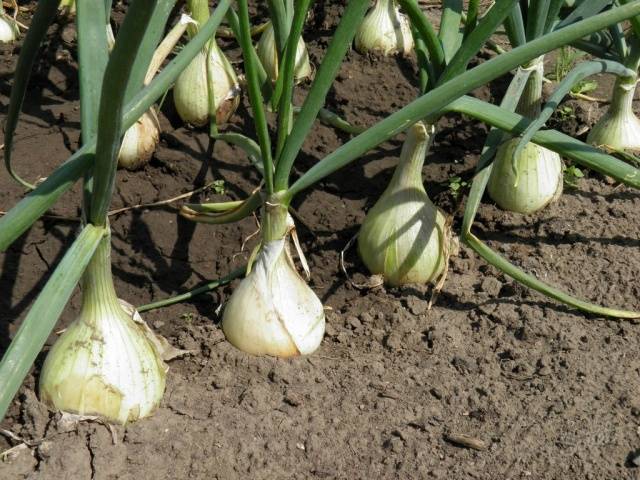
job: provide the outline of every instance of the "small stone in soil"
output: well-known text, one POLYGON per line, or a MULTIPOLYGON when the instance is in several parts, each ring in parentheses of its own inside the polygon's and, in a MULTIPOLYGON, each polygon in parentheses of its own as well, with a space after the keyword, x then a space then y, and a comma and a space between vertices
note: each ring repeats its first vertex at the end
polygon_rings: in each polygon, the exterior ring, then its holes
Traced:
POLYGON ((412 295, 407 298, 407 306, 411 313, 415 315, 420 315, 426 313, 429 305, 428 301, 423 300, 412 295))
POLYGON ((480 290, 486 293, 491 296, 496 296, 499 294, 502 287, 502 283, 494 277, 488 276, 485 277, 480 286, 480 290))
POLYGON ((296 407, 302 404, 302 398, 298 393, 294 392, 287 391, 284 398, 284 402, 290 405, 291 406, 296 407))
POLYGON ((396 333, 390 333, 385 339, 384 343, 387 348, 393 351, 397 351, 401 350, 402 346, 402 340, 400 336, 396 333))
POLYGON ((362 327, 362 323, 361 322, 357 317, 353 316, 349 316, 346 320, 346 326, 350 327, 353 330, 357 330, 362 327))

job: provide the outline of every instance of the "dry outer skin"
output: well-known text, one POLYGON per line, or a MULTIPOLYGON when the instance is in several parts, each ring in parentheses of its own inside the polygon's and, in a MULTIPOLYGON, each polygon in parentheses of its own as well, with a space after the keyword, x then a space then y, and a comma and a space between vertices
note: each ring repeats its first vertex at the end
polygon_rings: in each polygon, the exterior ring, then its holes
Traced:
MULTIPOLYGON (((326 180, 297 200, 296 209, 313 233, 300 224, 299 231, 312 271, 312 286, 328 308, 326 337, 316 355, 286 360, 245 356, 225 342, 214 310, 229 297, 233 287, 225 287, 190 302, 143 314, 149 325, 178 347, 198 353, 171 362, 165 399, 153 418, 115 429, 116 445, 106 426, 82 422, 75 431, 61 428, 34 395, 42 354, 1 425, 30 442, 45 441, 0 464, 1 479, 146 480, 203 479, 387 479, 638 479, 638 468, 632 468, 628 456, 640 446, 640 325, 580 315, 521 287, 496 272, 465 247, 452 263, 449 277, 431 312, 426 310, 430 292, 420 288, 357 290, 347 284, 339 269, 338 255, 390 178, 401 144, 398 138, 370 152, 363 160, 326 180), (486 450, 467 449, 444 439, 469 437, 486 450)), ((514 262, 544 279, 592 301, 640 310, 639 193, 604 181, 593 173, 548 209, 528 217, 503 213, 488 203, 481 207, 474 231, 514 262)), ((119 296, 138 305, 160 299, 224 274, 245 261, 255 240, 238 256, 243 239, 256 230, 252 218, 230 226, 194 225, 176 216, 175 207, 168 206, 112 217, 114 275, 119 296)), ((119 173, 113 208, 172 197, 214 179, 225 179, 229 198, 242 198, 259 180, 240 151, 218 142, 210 165, 206 164, 207 133, 182 128, 168 100, 160 116, 163 132, 156 156, 143 171, 119 173)), ((60 45, 43 50, 17 132, 16 168, 32 181, 47 174, 77 147, 79 119, 76 64, 60 45)), ((77 223, 40 220, 0 258, 0 350, 4 351, 47 276, 77 232, 77 223)), ((365 126, 408 103, 416 93, 412 60, 392 59, 371 60, 351 51, 329 96, 328 107, 365 126)), ((444 120, 424 171, 428 190, 438 205, 451 212, 453 203, 443 184, 451 175, 471 173, 487 129, 460 117, 444 120)), ((302 171, 349 138, 317 124, 306 142, 297 167, 302 171)), ((330 3, 324 16, 318 9, 306 36, 313 62, 318 63, 339 8, 330 3)), ((21 190, 3 170, 0 174, 0 209, 7 210, 23 195, 21 190)), ((5 112, 16 51, 2 49, 1 101, 5 112)), ((78 184, 51 211, 58 215, 77 216, 78 184)), ((244 104, 232 118, 230 131, 254 132, 244 104)), ((366 272, 352 249, 346 262, 355 282, 364 283, 366 272)), ((76 291, 58 326, 63 329, 75 316, 81 299, 76 291)), ((505 83, 475 93, 495 102, 505 83)), ((0 451, 17 443, 0 435, 0 451)), ((50 38, 56 42, 61 30, 54 26, 50 38)))

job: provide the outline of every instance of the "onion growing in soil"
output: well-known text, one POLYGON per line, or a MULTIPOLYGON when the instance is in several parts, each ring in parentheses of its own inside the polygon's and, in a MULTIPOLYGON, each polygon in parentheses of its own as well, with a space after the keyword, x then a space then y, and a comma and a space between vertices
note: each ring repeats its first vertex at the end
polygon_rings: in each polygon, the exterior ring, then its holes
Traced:
POLYGON ((587 142, 596 146, 607 146, 617 150, 625 150, 640 151, 640 119, 634 114, 632 106, 637 78, 618 78, 615 84, 610 105, 605 113, 592 128, 587 138, 587 142))
POLYGON ((526 144, 514 160, 514 154, 520 139, 514 138, 501 145, 496 154, 491 175, 487 187, 489 193, 492 199, 503 209, 518 213, 527 214, 536 212, 557 199, 561 195, 563 186, 562 163, 557 153, 530 142, 526 144), (513 161, 518 172, 514 172, 513 161))
MULTIPOLYGON (((557 199, 562 193, 563 186, 562 161, 559 155, 555 152, 530 142, 517 152, 519 139, 515 138, 509 140, 498 148, 487 187, 490 197, 503 209, 518 213, 527 214, 538 211, 557 199)), ((531 71, 518 105, 517 112, 534 119, 540 114, 542 93, 542 84, 544 64, 542 55, 525 67, 531 71)))
MULTIPOLYGON (((261 36, 256 47, 257 54, 265 70, 269 79, 273 82, 277 80, 279 73, 278 56, 275 39, 275 32, 272 24, 269 24, 264 31, 261 36)), ((311 76, 312 71, 307 48, 301 36, 297 45, 294 70, 294 77, 296 82, 300 82, 311 76)))
POLYGON ((39 391, 41 400, 51 409, 82 415, 97 415, 111 422, 123 424, 151 415, 160 403, 165 387, 166 366, 157 347, 158 343, 148 328, 139 321, 134 321, 134 311, 126 312, 116 295, 111 275, 110 258, 110 239, 108 235, 101 242, 85 272, 82 283, 83 291, 82 305, 78 317, 64 332, 47 355, 40 378, 39 391))
POLYGON ((173 89, 174 103, 177 111, 183 122, 196 126, 203 126, 209 123, 211 113, 215 111, 215 120, 217 124, 226 122, 235 111, 239 103, 240 86, 236 75, 230 63, 218 46, 214 38, 207 47, 196 56, 178 78, 173 89))
POLYGON ((121 147, 118 156, 118 166, 130 170, 134 170, 143 166, 148 163, 152 156, 159 141, 160 135, 160 125, 155 111, 152 107, 132 126, 127 130, 123 138, 121 147))
POLYGON ((238 349, 254 355, 267 355, 279 357, 288 357, 311 354, 318 348, 324 335, 325 327, 325 317, 322 303, 297 271, 290 253, 289 238, 293 228, 293 222, 286 209, 278 205, 267 206, 263 219, 263 238, 261 248, 248 274, 234 291, 225 308, 222 321, 222 327, 228 341, 238 349))
POLYGON ((4 13, 4 11, 0 10, 0 43, 12 43, 18 38, 19 34, 19 30, 17 24, 14 19, 4 13))
POLYGON ((355 46, 358 51, 363 54, 370 52, 380 53, 386 56, 398 53, 407 54, 413 50, 414 43, 409 20, 405 15, 401 13, 395 0, 377 0, 375 5, 365 17, 358 30, 355 37, 355 46))
POLYGON ((406 284, 435 282, 443 272, 446 259, 445 247, 447 240, 445 216, 430 200, 423 186, 421 173, 423 164, 434 135, 434 126, 419 121, 408 130, 398 165, 390 182, 380 198, 367 214, 358 236, 358 253, 371 273, 382 275, 387 284, 395 286, 406 284))

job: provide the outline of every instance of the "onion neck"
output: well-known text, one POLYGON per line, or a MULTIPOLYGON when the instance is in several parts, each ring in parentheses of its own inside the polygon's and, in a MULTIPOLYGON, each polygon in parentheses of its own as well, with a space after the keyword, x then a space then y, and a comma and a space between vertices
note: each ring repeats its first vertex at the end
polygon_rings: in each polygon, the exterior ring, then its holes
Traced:
POLYGON ((82 277, 82 305, 80 317, 86 322, 95 325, 96 320, 104 313, 117 312, 123 312, 114 287, 111 268, 111 237, 109 233, 100 242, 82 277))
POLYGON ((199 28, 201 28, 208 20, 210 16, 209 6, 207 0, 187 0, 187 7, 190 14, 193 19, 198 25, 190 25, 186 28, 190 39, 197 34, 199 28))
POLYGON ((422 178, 422 169, 426 157, 434 137, 434 126, 424 122, 418 122, 407 130, 407 137, 403 145, 399 162, 389 185, 391 187, 414 187, 423 189, 422 178))
POLYGON ((288 205, 284 198, 285 191, 281 191, 270 195, 264 203, 262 214, 262 223, 261 227, 263 243, 267 243, 276 240, 284 239, 291 227, 288 212, 288 205))
POLYGON ((632 103, 634 98, 637 76, 632 77, 618 77, 615 83, 612 95, 611 102, 609 109, 609 114, 614 117, 619 116, 623 116, 630 113, 633 114, 632 107, 632 103))
POLYGON ((531 71, 524 88, 516 111, 525 117, 532 118, 538 117, 541 111, 542 95, 542 87, 544 71, 544 56, 539 56, 521 68, 531 71))
POLYGON ((375 7, 381 10, 387 10, 389 14, 392 14, 395 7, 394 1, 392 0, 377 0, 375 7))

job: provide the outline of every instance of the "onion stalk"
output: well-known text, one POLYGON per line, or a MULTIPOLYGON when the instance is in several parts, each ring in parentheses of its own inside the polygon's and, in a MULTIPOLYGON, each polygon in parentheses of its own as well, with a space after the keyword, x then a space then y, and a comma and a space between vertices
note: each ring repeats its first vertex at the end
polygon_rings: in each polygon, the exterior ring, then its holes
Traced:
POLYGON ((606 112, 592 128, 587 138, 587 142, 596 146, 605 146, 617 150, 623 150, 640 151, 640 120, 635 114, 632 107, 637 81, 637 77, 628 78, 618 77, 614 85, 610 106, 606 112))
MULTIPOLYGON (((256 47, 258 57, 268 77, 272 82, 276 82, 279 74, 279 64, 275 38, 274 26, 270 23, 263 32, 256 47)), ((306 45, 301 36, 297 44, 294 68, 294 77, 296 84, 311 76, 312 70, 306 45)))
POLYGON ((422 182, 422 168, 425 158, 434 136, 434 127, 424 122, 418 122, 408 129, 398 165, 389 184, 380 198, 368 213, 363 223, 358 236, 358 251, 361 258, 371 273, 382 275, 386 283, 393 286, 415 283, 425 284, 431 282, 435 283, 443 271, 446 259, 445 248, 447 240, 445 216, 429 199, 422 182))
MULTIPOLYGON (((517 150, 519 139, 513 138, 501 145, 497 152, 487 187, 490 197, 502 208, 509 211, 525 214, 536 212, 561 196, 563 186, 562 161, 557 153, 533 143, 529 142, 522 149, 517 150)), ((540 114, 542 93, 542 84, 544 63, 542 55, 523 68, 531 70, 517 108, 518 113, 533 119, 540 114)))
MULTIPOLYGON (((217 44, 215 38, 211 38, 207 44, 196 56, 178 78, 173 89, 174 104, 179 115, 184 122, 196 126, 203 126, 214 120, 217 125, 226 122, 238 107, 240 99, 240 88, 237 76, 231 64, 217 44)), ((209 17, 209 9, 207 1, 195 0, 188 0, 187 5, 195 24, 188 27, 188 35, 190 39, 197 34, 198 28, 206 23, 209 17)))
POLYGON ((103 238, 85 272, 82 281, 82 305, 78 316, 56 342, 46 357, 40 379, 39 390, 41 400, 50 408, 80 415, 96 415, 115 423, 124 424, 151 415, 158 406, 164 393, 167 367, 162 359, 158 341, 146 326, 134 320, 134 312, 127 313, 116 295, 111 274, 110 255, 110 235, 103 238))
POLYGON ((399 53, 406 54, 410 53, 414 47, 414 43, 409 20, 405 15, 401 13, 395 0, 377 0, 374 6, 365 17, 357 31, 355 38, 355 46, 358 51, 363 54, 370 52, 380 53, 386 56, 399 53))
POLYGON ((275 194, 263 207, 262 241, 259 252, 247 275, 234 291, 225 308, 222 321, 222 327, 228 341, 242 351, 255 355, 267 355, 279 357, 288 357, 312 354, 321 343, 325 329, 325 317, 322 303, 296 270, 289 248, 289 238, 294 232, 293 220, 275 194))

